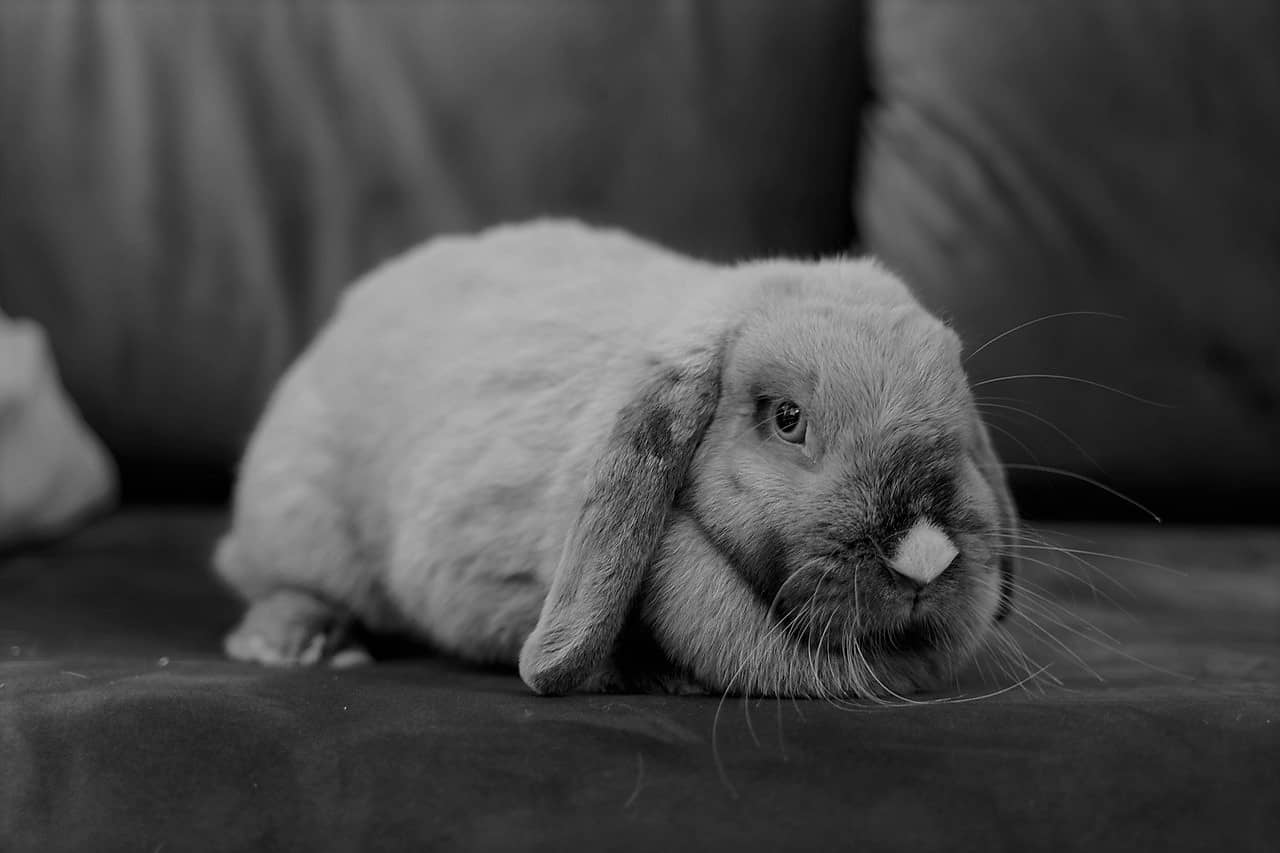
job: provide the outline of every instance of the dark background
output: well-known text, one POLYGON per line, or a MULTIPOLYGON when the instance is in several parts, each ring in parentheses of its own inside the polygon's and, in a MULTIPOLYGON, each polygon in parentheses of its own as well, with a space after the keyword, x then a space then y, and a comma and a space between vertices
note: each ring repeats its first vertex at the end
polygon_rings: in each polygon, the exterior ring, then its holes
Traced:
MULTIPOLYGON (((1105 384, 1163 405, 1148 405, 1082 382, 1024 378, 981 386, 1004 409, 987 408, 1004 458, 1096 478, 1172 520, 1267 521, 1280 475, 1280 195, 1280 63, 1275 56, 1280 13, 1271 1, 1055 0, 960 3, 832 0, 620 3, 374 2, 206 2, 4 3, 0 13, 0 307, 45 324, 70 393, 121 464, 128 499, 224 498, 232 467, 270 386, 356 274, 431 235, 553 213, 622 226, 701 257, 815 256, 850 251, 878 254, 959 330, 971 348, 1021 323, 1058 312, 1110 312, 1125 319, 1077 316, 1045 321, 999 341, 968 364, 975 382, 1013 374, 1059 374, 1105 384)), ((1139 520, 1143 512, 1068 475, 1011 471, 1028 516, 1139 520)))

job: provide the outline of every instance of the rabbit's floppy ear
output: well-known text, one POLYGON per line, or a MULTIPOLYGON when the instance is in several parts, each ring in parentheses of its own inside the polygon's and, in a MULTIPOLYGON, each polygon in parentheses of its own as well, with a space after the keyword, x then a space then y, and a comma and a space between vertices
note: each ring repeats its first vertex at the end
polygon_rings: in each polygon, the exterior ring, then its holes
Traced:
MULTIPOLYGON (((1016 542, 1019 525, 1017 510, 1007 479, 1004 468, 996 454, 988 431, 980 416, 975 414, 975 439, 974 456, 977 467, 995 494, 999 513, 1000 537, 1002 541, 1016 542)), ((1006 549, 1000 558, 1000 603, 995 617, 997 621, 1004 619, 1011 612, 1016 566, 1016 558, 1006 549)))
POLYGON ((724 345, 722 340, 703 348, 684 351, 679 357, 659 362, 620 411, 602 452, 589 475, 585 501, 568 538, 537 625, 522 647, 519 663, 521 678, 539 694, 561 694, 573 689, 606 664, 663 531, 670 506, 718 402, 724 345))

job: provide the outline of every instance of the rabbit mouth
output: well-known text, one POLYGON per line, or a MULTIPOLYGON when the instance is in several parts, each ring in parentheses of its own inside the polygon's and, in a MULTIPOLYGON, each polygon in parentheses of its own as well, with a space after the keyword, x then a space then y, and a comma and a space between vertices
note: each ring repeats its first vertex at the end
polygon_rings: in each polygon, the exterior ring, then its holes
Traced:
POLYGON ((949 601, 955 594, 959 584, 953 577, 939 581, 936 588, 908 591, 882 581, 872 565, 846 565, 843 561, 818 560, 793 572, 774 596, 769 607, 770 618, 783 630, 809 647, 819 647, 838 652, 853 646, 895 655, 928 651, 953 645, 948 625, 951 617, 960 615, 949 601))
POLYGON ((943 651, 951 646, 951 637, 946 627, 931 616, 926 616, 892 629, 862 629, 851 619, 839 620, 826 616, 813 619, 813 626, 794 632, 801 643, 809 648, 843 656, 863 656, 873 659, 915 657, 943 651))

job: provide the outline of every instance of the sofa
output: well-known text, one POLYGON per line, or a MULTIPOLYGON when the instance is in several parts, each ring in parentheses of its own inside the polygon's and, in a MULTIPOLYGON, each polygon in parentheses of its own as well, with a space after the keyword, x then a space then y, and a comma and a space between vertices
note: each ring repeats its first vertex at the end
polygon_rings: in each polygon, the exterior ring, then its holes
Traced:
POLYGON ((624 4, 429 0, 18 2, 0 4, 0 310, 41 326, 67 398, 119 473, 119 500, 0 552, 0 850, 796 849, 1269 850, 1280 835, 1280 535, 1271 498, 1280 486, 1280 210, 1273 188, 1280 184, 1280 12, 1268 0, 980 0, 718 0, 624 4), (1006 629, 1026 659, 984 653, 950 692, 888 703, 631 695, 534 696, 512 671, 469 668, 400 638, 380 638, 372 667, 264 669, 225 660, 219 644, 240 606, 208 570, 239 454, 270 389, 355 275, 429 237, 548 214, 619 226, 708 260, 871 253, 900 274, 966 341, 969 371, 1032 533, 1021 562, 1025 590, 1006 629))

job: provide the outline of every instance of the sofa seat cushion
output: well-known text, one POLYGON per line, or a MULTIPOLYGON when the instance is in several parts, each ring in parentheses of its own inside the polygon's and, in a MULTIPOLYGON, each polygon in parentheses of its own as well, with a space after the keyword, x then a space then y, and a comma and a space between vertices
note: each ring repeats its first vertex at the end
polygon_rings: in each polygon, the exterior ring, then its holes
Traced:
POLYGON ((1076 527, 1050 535, 1098 567, 1090 570, 1070 555, 1039 550, 1026 568, 1020 609, 1055 638, 1015 616, 1008 629, 1047 677, 1009 690, 1026 669, 1003 671, 989 659, 959 684, 964 701, 878 706, 823 702, 644 696, 535 697, 512 672, 475 670, 446 660, 400 655, 363 669, 268 670, 222 660, 218 642, 238 608, 205 571, 208 550, 226 521, 222 513, 129 510, 53 547, 8 556, 0 572, 0 850, 473 849, 831 849, 1262 850, 1280 831, 1280 531, 1076 527), (1070 608, 1048 612, 1039 594, 1070 608))

